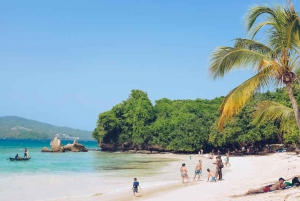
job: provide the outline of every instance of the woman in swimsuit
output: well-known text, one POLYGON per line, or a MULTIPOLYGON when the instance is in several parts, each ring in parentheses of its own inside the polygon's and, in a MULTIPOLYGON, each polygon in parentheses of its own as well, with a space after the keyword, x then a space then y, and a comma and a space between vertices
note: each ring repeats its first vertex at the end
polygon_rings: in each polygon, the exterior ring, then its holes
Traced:
POLYGON ((182 179, 182 183, 184 183, 184 179, 185 177, 188 181, 189 183, 189 178, 187 174, 187 170, 185 166, 185 163, 183 163, 181 168, 180 169, 182 179))

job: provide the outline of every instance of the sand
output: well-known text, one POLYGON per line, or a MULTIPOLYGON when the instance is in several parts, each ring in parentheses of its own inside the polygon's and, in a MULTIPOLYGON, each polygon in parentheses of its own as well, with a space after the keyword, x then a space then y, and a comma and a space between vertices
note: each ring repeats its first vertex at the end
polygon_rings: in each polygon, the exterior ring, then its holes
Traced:
POLYGON ((203 181, 190 184, 186 184, 174 189, 163 190, 151 193, 141 192, 141 196, 131 200, 156 201, 176 200, 193 201, 199 200, 216 201, 277 201, 284 201, 300 200, 300 187, 294 187, 289 189, 266 193, 244 196, 249 188, 256 188, 275 183, 281 177, 282 177, 289 181, 295 176, 300 175, 300 170, 299 166, 300 158, 295 155, 293 155, 286 153, 278 153, 266 156, 255 156, 233 157, 230 158, 231 167, 227 167, 223 168, 228 172, 223 176, 224 180, 216 182, 217 183, 206 182, 207 174, 203 175, 205 177, 203 181))
MULTIPOLYGON (((132 183, 130 180, 125 187, 121 186, 116 189, 111 189, 108 191, 103 191, 101 184, 109 182, 118 182, 117 178, 112 177, 111 179, 105 181, 100 178, 94 178, 86 173, 66 178, 73 182, 71 186, 60 185, 56 180, 62 177, 51 177, 54 187, 49 191, 45 191, 44 185, 39 185, 34 194, 35 196, 28 192, 31 201, 99 201, 97 200, 106 201, 164 201, 168 200, 179 201, 197 201, 201 200, 210 201, 292 201, 300 200, 300 187, 266 193, 244 196, 249 188, 256 188, 275 183, 281 176, 289 181, 295 176, 300 176, 300 169, 299 167, 300 157, 286 153, 278 153, 265 156, 256 156, 230 157, 231 166, 223 168, 223 181, 219 181, 215 183, 207 182, 207 175, 206 168, 214 169, 215 165, 211 164, 215 161, 202 156, 193 155, 159 154, 152 157, 158 157, 173 158, 172 162, 160 169, 161 175, 145 175, 145 177, 139 179, 142 189, 138 197, 134 197, 130 188, 132 183), (200 158, 203 162, 203 174, 200 181, 192 182, 195 165, 200 158), (182 184, 179 170, 182 163, 186 163, 191 182, 182 184), (46 199, 47 195, 53 193, 58 187, 62 189, 56 199, 46 199), (78 185, 81 188, 74 188, 78 185), (44 199, 37 199, 42 197, 46 198, 44 199)), ((30 185, 36 184, 35 180, 39 179, 29 175, 30 185)), ((44 181, 38 183, 49 182, 49 178, 44 181)), ((7 184, 5 177, 3 182, 7 184)), ((0 188, 0 193, 4 190, 0 188)))

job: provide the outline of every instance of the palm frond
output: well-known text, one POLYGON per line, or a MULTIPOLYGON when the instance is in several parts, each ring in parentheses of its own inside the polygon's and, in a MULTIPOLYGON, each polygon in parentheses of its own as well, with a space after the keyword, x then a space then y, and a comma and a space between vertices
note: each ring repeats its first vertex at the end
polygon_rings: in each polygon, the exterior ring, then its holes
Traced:
POLYGON ((225 98, 223 102, 220 107, 220 111, 221 115, 219 121, 218 127, 220 130, 223 129, 225 123, 235 115, 239 113, 241 109, 245 106, 246 102, 252 97, 255 92, 256 91, 264 88, 268 85, 271 80, 272 82, 272 78, 270 75, 272 71, 272 67, 269 67, 264 69, 249 79, 244 82, 240 85, 231 91, 225 98))
POLYGON ((269 47, 265 45, 253 40, 237 38, 234 47, 227 47, 223 46, 219 47, 214 51, 212 53, 210 57, 210 64, 209 71, 212 77, 215 79, 222 77, 231 70, 241 68, 247 68, 251 67, 257 69, 263 58, 267 59, 272 56, 273 52, 269 47))
MULTIPOLYGON (((276 12, 271 7, 267 6, 260 6, 256 5, 252 7, 251 7, 245 17, 245 21, 248 32, 250 30, 257 19, 260 15, 265 14, 269 14, 274 17, 276 16, 276 12)), ((255 35, 257 33, 256 31, 255 35)), ((254 34, 253 37, 255 36, 254 34)))
POLYGON ((297 126, 294 115, 293 109, 285 106, 279 103, 270 101, 264 101, 259 103, 254 114, 254 118, 253 123, 259 125, 267 121, 279 121, 280 123, 280 131, 287 131, 289 128, 297 126))

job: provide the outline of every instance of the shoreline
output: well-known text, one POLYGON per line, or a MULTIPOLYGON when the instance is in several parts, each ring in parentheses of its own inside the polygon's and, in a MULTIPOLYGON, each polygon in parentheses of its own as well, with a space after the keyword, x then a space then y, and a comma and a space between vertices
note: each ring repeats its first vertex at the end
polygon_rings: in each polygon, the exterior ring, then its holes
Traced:
POLYGON ((238 156, 230 157, 231 167, 224 167, 223 172, 223 181, 211 182, 206 182, 207 178, 207 174, 206 169, 216 167, 212 164, 214 160, 208 159, 206 155, 200 156, 197 154, 156 154, 144 156, 139 154, 139 158, 147 157, 145 168, 149 165, 159 167, 154 171, 146 169, 135 170, 125 177, 119 177, 115 175, 113 171, 109 171, 109 177, 105 176, 100 173, 89 172, 61 174, 42 174, 28 175, 24 174, 18 175, 2 175, 4 188, 0 191, 15 191, 12 189, 4 187, 15 178, 19 178, 18 182, 30 180, 31 189, 36 189, 38 193, 32 195, 28 194, 31 201, 96 201, 100 200, 107 201, 112 201, 116 200, 129 201, 133 200, 140 201, 147 201, 184 200, 195 201, 200 199, 210 201, 255 201, 260 200, 273 201, 292 200, 298 196, 300 201, 300 193, 298 188, 246 196, 243 195, 251 188, 257 188, 275 183, 280 176, 289 181, 295 176, 300 174, 299 164, 300 160, 299 156, 286 153, 276 153, 265 156, 238 156), (133 195, 131 188, 133 178, 137 176, 136 172, 140 174, 137 177, 142 189, 136 199, 133 195), (199 159, 203 160, 202 173, 200 181, 193 182, 194 173, 194 169, 199 159), (186 183, 182 184, 179 169, 184 162, 187 168, 190 179, 190 184, 186 183), (59 190, 54 194, 48 192, 46 186, 52 186, 52 191, 59 190))

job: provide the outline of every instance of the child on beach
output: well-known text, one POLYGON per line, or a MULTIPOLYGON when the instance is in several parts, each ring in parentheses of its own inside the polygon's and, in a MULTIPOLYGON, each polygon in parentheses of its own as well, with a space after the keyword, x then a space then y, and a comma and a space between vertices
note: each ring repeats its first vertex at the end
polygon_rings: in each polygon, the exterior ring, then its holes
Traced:
POLYGON ((141 188, 139 185, 139 181, 138 183, 137 178, 134 178, 133 186, 132 189, 135 197, 136 193, 138 193, 138 188, 142 189, 141 188))

